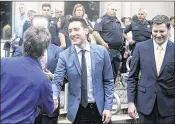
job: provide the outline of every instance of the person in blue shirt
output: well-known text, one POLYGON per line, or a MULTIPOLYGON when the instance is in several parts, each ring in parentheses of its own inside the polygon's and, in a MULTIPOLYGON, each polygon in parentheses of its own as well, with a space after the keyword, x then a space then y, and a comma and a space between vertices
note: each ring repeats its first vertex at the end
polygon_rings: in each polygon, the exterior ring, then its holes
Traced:
POLYGON ((51 82, 47 76, 43 72, 39 60, 43 55, 48 46, 49 42, 51 39, 50 33, 49 33, 48 29, 39 27, 33 27, 33 26, 26 30, 24 36, 23 53, 23 57, 15 57, 1 58, 1 71, 0 75, 1 81, 1 116, 0 123, 33 123, 39 111, 45 114, 51 114, 58 105, 54 104, 52 86, 51 82))

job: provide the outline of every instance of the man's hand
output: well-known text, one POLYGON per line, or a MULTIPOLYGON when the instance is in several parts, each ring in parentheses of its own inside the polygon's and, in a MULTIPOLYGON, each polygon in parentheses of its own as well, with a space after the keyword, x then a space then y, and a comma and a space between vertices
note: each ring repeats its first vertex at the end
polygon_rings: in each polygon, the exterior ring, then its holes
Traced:
POLYGON ((132 101, 131 103, 128 103, 128 113, 131 118, 135 120, 136 120, 136 113, 137 113, 135 105, 132 101))
POLYGON ((58 107, 59 103, 57 97, 53 96, 54 106, 54 112, 58 107))
POLYGON ((110 122, 112 115, 111 111, 109 110, 104 110, 102 114, 102 120, 104 124, 106 124, 110 122))
POLYGON ((52 74, 47 68, 44 72, 50 80, 52 80, 54 76, 54 74, 52 74))

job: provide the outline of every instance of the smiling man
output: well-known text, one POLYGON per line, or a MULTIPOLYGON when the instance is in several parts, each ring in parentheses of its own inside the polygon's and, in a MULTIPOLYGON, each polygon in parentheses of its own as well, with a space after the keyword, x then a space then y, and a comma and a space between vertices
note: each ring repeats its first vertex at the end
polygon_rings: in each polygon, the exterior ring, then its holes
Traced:
POLYGON ((174 112, 175 104, 175 76, 174 78, 175 72, 175 59, 174 48, 175 44, 169 41, 170 25, 170 21, 168 17, 164 15, 157 15, 152 20, 153 24, 152 31, 153 39, 152 39, 136 44, 136 48, 135 48, 131 64, 131 69, 127 83, 129 84, 127 89, 128 93, 128 110, 129 116, 135 119, 136 117, 136 107, 138 112, 141 124, 148 124, 146 123, 153 124, 175 124, 175 110, 174 112), (139 72, 141 72, 141 76, 139 80, 138 78, 139 72))
POLYGON ((109 123, 111 119, 111 111, 113 103, 114 81, 111 64, 110 63, 110 58, 108 53, 106 49, 100 45, 90 44, 87 39, 89 32, 88 27, 84 19, 76 17, 72 17, 69 24, 68 29, 69 35, 73 45, 62 52, 60 55, 54 77, 53 82, 57 86, 58 91, 54 91, 55 96, 59 96, 61 88, 63 84, 64 77, 66 76, 69 83, 68 105, 67 118, 74 124, 96 124, 109 123))

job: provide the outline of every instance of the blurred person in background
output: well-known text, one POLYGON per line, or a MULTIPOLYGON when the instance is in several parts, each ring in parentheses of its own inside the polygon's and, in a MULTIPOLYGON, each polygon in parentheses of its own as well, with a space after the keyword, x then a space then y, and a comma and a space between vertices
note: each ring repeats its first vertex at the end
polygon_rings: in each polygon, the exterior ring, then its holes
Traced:
POLYGON ((93 27, 89 19, 88 20, 88 16, 85 12, 85 9, 83 5, 79 4, 76 4, 73 9, 72 16, 80 17, 81 18, 85 19, 86 22, 88 26, 89 31, 92 32, 93 31, 93 27))
POLYGON ((97 21, 94 28, 93 34, 97 42, 105 47, 108 51, 109 52, 112 66, 113 69, 114 81, 116 81, 116 79, 119 73, 119 71, 121 67, 121 61, 122 59, 121 52, 123 48, 123 44, 124 40, 122 33, 123 33, 122 30, 121 24, 117 17, 116 16, 117 8, 116 10, 116 5, 113 3, 109 3, 108 5, 106 14, 97 20, 97 21))
POLYGON ((84 6, 80 4, 76 4, 73 9, 72 16, 74 17, 75 16, 81 18, 83 18, 86 22, 88 26, 89 32, 88 41, 91 43, 96 43, 96 41, 93 35, 92 36, 93 28, 93 27, 90 20, 88 19, 88 15, 86 14, 84 6))
POLYGON ((21 3, 19 5, 19 18, 18 16, 15 20, 15 25, 14 23, 15 28, 14 35, 13 33, 11 41, 12 43, 11 42, 13 50, 14 52, 17 46, 21 46, 23 43, 23 39, 22 41, 23 37, 22 39, 23 35, 23 26, 26 20, 27 20, 26 13, 26 8, 25 4, 21 3))
POLYGON ((64 9, 62 8, 55 8, 55 10, 56 18, 57 22, 58 36, 60 40, 60 47, 63 49, 65 49, 69 47, 70 45, 71 47, 71 43, 67 30, 67 28, 69 20, 70 17, 68 16, 64 16, 64 9))
POLYGON ((51 12, 51 8, 52 10, 51 6, 52 5, 48 3, 44 3, 43 5, 42 3, 42 15, 43 15, 48 18, 49 22, 49 26, 48 24, 49 28, 49 30, 51 34, 51 39, 52 37, 51 43, 56 45, 57 46, 61 46, 61 44, 58 36, 57 21, 56 19, 52 17, 51 12))
MULTIPOLYGON (((128 42, 125 38, 124 43, 123 47, 124 45, 124 47, 122 51, 122 62, 121 73, 126 73, 127 72, 126 63, 127 59, 130 55, 130 53, 129 40, 128 42)), ((123 17, 121 20, 123 24, 122 27, 124 33, 124 30, 127 26, 131 24, 132 20, 130 17, 123 17)), ((132 32, 131 31, 127 33, 127 35, 131 40, 132 38, 132 32)))
POLYGON ((57 28, 60 28, 62 22, 63 24, 64 22, 64 17, 65 19, 64 13, 64 9, 60 7, 59 8, 55 8, 55 18, 57 19, 58 23, 57 24, 57 28))
POLYGON ((32 24, 32 20, 36 13, 34 10, 30 10, 27 12, 27 16, 28 18, 25 22, 23 26, 23 35, 24 33, 32 24))
POLYGON ((96 22, 99 17, 98 15, 94 15, 92 19, 92 22, 91 23, 94 29, 94 27, 96 22))
POLYGON ((9 39, 7 40, 11 39, 12 34, 12 30, 10 25, 8 24, 7 24, 3 27, 2 32, 2 39, 6 40, 9 39))
POLYGON ((137 17, 136 15, 134 18, 134 19, 131 24, 127 26, 124 30, 123 36, 124 36, 127 41, 129 41, 129 42, 131 46, 131 50, 133 51, 135 47, 135 44, 139 42, 145 41, 146 40, 151 39, 151 33, 152 35, 151 28, 151 22, 147 20, 146 19, 147 14, 147 10, 143 8, 140 8, 138 11, 137 17), (129 37, 127 33, 131 31, 132 33, 132 37, 129 37))

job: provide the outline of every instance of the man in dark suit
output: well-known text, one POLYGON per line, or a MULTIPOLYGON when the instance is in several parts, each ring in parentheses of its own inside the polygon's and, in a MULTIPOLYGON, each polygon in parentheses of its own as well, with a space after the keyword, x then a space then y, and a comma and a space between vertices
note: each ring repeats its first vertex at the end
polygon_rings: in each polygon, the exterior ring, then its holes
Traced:
POLYGON ((66 76, 69 83, 68 94, 68 107, 67 116, 69 120, 75 124, 96 124, 109 123, 112 115, 111 111, 113 103, 114 85, 114 81, 111 63, 110 62, 110 58, 107 50, 102 46, 89 43, 87 39, 89 31, 86 23, 84 19, 76 17, 72 17, 69 24, 68 29, 69 35, 73 45, 60 53, 60 55, 54 77, 53 83, 57 89, 57 92, 55 89, 54 94, 55 96, 59 96, 61 88, 63 84, 64 77, 66 76))
POLYGON ((175 55, 174 50, 175 44, 169 41, 168 42, 170 30, 170 22, 167 16, 163 15, 158 15, 153 18, 152 35, 153 39, 148 40, 137 44, 134 52, 131 64, 131 69, 127 83, 129 84, 127 89, 128 93, 128 110, 129 116, 135 119, 136 117, 136 107, 138 112, 140 122, 144 124, 168 124, 175 124, 175 55), (139 73, 141 74, 139 78, 139 73))
POLYGON ((47 29, 43 28, 35 27, 30 27, 26 32, 24 36, 23 53, 24 51, 23 57, 10 57, 1 59, 1 72, 0 76, 1 80, 1 117, 0 122, 4 124, 17 123, 33 123, 38 113, 39 108, 43 114, 49 114, 53 113, 54 109, 53 93, 52 88, 51 82, 48 78, 43 72, 40 64, 39 59, 47 48, 48 47, 48 43, 51 39, 50 33, 47 29))

